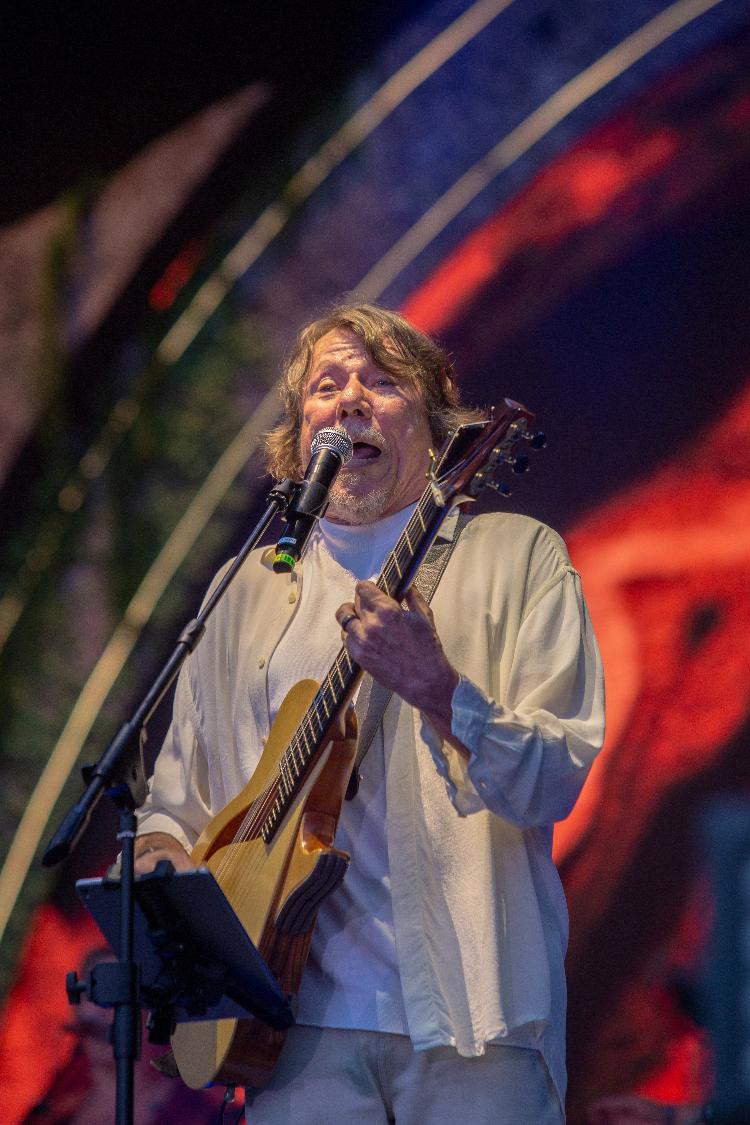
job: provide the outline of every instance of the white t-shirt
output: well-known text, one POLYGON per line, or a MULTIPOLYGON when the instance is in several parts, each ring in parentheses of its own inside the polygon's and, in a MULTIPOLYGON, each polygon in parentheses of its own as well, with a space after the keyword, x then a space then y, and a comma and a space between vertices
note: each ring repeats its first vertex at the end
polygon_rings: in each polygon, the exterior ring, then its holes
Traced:
MULTIPOLYGON (((343 884, 322 903, 298 999, 297 1021, 303 1024, 407 1034, 407 1027, 397 963, 386 833, 386 796, 383 733, 379 729, 365 759, 356 798, 344 802, 335 843, 353 858, 343 884)), ((343 602, 353 600, 355 580, 377 577, 384 561, 415 508, 411 506, 373 525, 349 526, 322 520, 312 535, 304 559, 305 580, 301 604, 270 660, 268 685, 271 716, 275 716, 288 690, 302 678, 323 679, 341 647, 341 632, 333 614, 343 602)))

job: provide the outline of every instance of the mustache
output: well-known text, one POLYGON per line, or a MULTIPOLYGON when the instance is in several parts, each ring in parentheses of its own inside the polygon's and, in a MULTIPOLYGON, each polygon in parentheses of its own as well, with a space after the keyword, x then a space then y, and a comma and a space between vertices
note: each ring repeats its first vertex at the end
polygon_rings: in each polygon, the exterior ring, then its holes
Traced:
POLYGON ((345 430, 353 443, 359 442, 369 444, 383 452, 387 450, 388 445, 382 434, 369 424, 365 422, 356 422, 343 426, 339 427, 345 430))

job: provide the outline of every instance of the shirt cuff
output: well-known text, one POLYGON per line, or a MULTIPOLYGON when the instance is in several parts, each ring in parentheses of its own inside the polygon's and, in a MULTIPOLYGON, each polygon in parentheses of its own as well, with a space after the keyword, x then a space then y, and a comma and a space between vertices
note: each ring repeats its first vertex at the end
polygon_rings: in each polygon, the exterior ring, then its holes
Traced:
MULTIPOLYGON (((421 716, 421 735, 429 750, 437 771, 444 781, 449 798, 460 816, 465 816, 485 808, 484 802, 480 798, 468 772, 469 762, 448 743, 444 743, 427 719, 421 716)), ((469 748, 465 738, 456 733, 456 700, 464 683, 483 700, 485 696, 460 676, 459 681, 452 697, 452 732, 469 748)), ((475 757, 472 752, 471 761, 475 757)))
POLYGON ((452 695, 452 715, 451 732, 468 749, 470 756, 467 765, 471 765, 477 757, 474 747, 478 746, 483 736, 488 721, 493 713, 493 704, 479 688, 463 676, 459 676, 459 682, 452 695))
POLYGON ((137 836, 142 836, 148 833, 161 832, 173 836, 182 846, 190 854, 194 845, 178 823, 166 814, 160 812, 147 810, 138 814, 137 836))

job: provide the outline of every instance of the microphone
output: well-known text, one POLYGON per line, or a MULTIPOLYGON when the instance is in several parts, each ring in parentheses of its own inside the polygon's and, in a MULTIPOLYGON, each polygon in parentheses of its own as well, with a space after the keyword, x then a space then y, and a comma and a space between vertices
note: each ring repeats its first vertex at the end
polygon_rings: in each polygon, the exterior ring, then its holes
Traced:
POLYGON ((311 456, 303 480, 296 489, 285 516, 288 527, 283 536, 278 540, 273 566, 276 573, 288 573, 292 571, 304 550, 316 520, 324 515, 328 504, 328 494, 339 470, 353 455, 353 443, 348 434, 341 428, 325 428, 316 434, 311 443, 311 456))

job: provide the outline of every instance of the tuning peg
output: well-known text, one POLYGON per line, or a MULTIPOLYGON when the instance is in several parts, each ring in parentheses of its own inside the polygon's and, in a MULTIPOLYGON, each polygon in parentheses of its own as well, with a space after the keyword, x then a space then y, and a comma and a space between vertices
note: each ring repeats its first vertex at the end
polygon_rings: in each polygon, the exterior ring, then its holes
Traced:
POLYGON ((537 431, 532 434, 527 434, 526 437, 530 444, 531 448, 536 449, 540 449, 545 447, 547 443, 547 439, 546 434, 542 431, 537 431))
POLYGON ((529 468, 529 458, 525 456, 519 456, 512 459, 510 463, 515 474, 524 474, 529 468))
POLYGON ((511 497, 512 491, 507 483, 499 483, 495 480, 488 482, 487 487, 488 487, 497 492, 505 498, 511 497))

